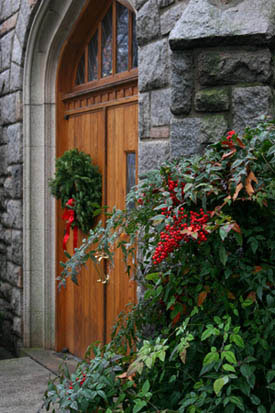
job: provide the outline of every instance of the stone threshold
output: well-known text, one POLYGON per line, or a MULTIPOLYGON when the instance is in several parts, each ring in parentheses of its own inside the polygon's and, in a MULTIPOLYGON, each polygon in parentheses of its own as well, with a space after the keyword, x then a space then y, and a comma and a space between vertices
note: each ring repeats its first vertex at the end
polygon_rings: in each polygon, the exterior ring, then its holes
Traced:
POLYGON ((82 360, 74 356, 69 353, 58 353, 52 350, 48 350, 41 348, 22 348, 20 351, 19 357, 29 357, 36 362, 48 370, 53 374, 58 375, 59 370, 60 366, 66 364, 70 373, 74 372, 78 363, 82 360))

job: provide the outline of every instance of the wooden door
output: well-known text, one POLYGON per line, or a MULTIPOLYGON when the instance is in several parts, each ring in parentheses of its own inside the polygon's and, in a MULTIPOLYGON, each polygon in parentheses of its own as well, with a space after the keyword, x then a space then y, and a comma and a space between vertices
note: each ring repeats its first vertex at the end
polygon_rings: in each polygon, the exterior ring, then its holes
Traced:
MULTIPOLYGON (((59 64, 57 82, 57 158, 69 149, 76 148, 90 154, 93 162, 99 166, 103 177, 103 205, 108 205, 111 210, 114 206, 124 209, 127 190, 135 182, 137 166, 137 148, 138 134, 137 105, 138 100, 137 77, 137 44, 135 32, 135 14, 127 0, 95 0, 87 2, 78 22, 63 48, 59 64)), ((107 263, 101 263, 100 272, 109 273, 110 279, 107 285, 97 282, 99 276, 91 261, 81 270, 78 287, 69 282, 66 288, 56 294, 56 350, 66 348, 72 353, 82 358, 89 343, 100 340, 103 344, 110 340, 111 328, 117 316, 129 302, 136 302, 135 286, 128 278, 119 252, 115 255, 113 268, 107 263)), ((66 260, 62 246, 65 224, 62 220, 62 210, 58 204, 57 213, 57 263, 66 260)), ((79 245, 84 234, 79 234, 79 245)), ((57 274, 62 268, 58 263, 57 274)), ((67 248, 72 253, 72 244, 67 248)))
MULTIPOLYGON (((67 149, 76 148, 90 154, 94 163, 98 165, 103 175, 103 203, 111 207, 125 208, 125 201, 127 190, 127 167, 129 170, 129 159, 134 160, 136 170, 137 148, 137 88, 133 83, 132 86, 122 87, 123 91, 120 95, 125 95, 126 88, 128 95, 109 101, 84 107, 83 103, 77 108, 76 98, 73 99, 74 109, 70 109, 73 101, 67 100, 66 105, 63 134, 66 138, 60 147, 61 154, 67 149)), ((57 294, 57 345, 58 349, 66 348, 73 354, 83 357, 87 346, 92 342, 97 341, 106 342, 110 340, 111 328, 117 316, 129 302, 136 302, 135 286, 126 273, 121 253, 117 251, 114 261, 114 269, 109 266, 101 267, 102 272, 108 268, 110 279, 107 285, 97 282, 99 276, 92 262, 88 263, 87 268, 83 268, 80 274, 78 287, 69 281, 66 289, 57 294)), ((61 219, 62 211, 59 206, 58 211, 57 262, 66 260, 62 247, 62 241, 64 233, 64 223, 61 219)), ((116 88, 110 96, 118 96, 118 88, 116 88)), ((72 244, 67 249, 72 253, 72 244)), ((83 236, 79 234, 79 245, 83 236)))

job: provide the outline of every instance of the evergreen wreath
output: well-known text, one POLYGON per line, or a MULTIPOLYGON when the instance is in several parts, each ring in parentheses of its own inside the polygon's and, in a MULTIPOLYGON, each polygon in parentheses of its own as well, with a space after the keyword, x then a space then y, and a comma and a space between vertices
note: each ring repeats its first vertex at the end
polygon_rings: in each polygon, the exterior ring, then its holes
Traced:
POLYGON ((58 201, 60 198, 62 208, 69 208, 75 211, 75 219, 72 224, 72 228, 77 227, 84 233, 88 233, 92 226, 94 218, 101 213, 102 187, 102 176, 97 166, 93 164, 90 155, 75 149, 65 151, 61 157, 56 160, 56 168, 55 177, 49 181, 49 186, 52 194, 58 201), (71 198, 75 201, 72 206, 67 204, 71 198))

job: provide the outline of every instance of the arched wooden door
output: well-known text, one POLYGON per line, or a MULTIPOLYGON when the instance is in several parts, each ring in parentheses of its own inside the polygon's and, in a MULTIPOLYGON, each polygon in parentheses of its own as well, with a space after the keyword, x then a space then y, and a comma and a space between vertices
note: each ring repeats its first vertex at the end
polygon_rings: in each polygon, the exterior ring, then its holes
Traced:
MULTIPOLYGON (((76 148, 90 154, 94 163, 98 165, 103 175, 103 204, 112 207, 124 208, 126 195, 129 189, 136 181, 137 159, 137 132, 138 128, 137 109, 138 92, 137 85, 137 51, 135 35, 135 14, 125 1, 108 0, 103 2, 93 1, 84 11, 73 34, 64 48, 59 69, 57 84, 58 97, 57 136, 57 157, 69 149, 76 148)), ((91 262, 81 271, 79 287, 68 282, 67 288, 57 293, 56 314, 56 333, 57 350, 64 348, 82 358, 88 345, 95 341, 108 342, 114 320, 127 303, 135 301, 135 284, 128 279, 121 256, 117 252, 114 267, 111 271, 108 284, 97 283, 99 276, 91 262)), ((61 218, 62 212, 59 204, 57 211, 57 262, 66 260, 61 245, 64 234, 64 223, 61 218)), ((59 264, 56 272, 62 271, 59 264)), ((72 244, 67 248, 72 251, 72 244)))

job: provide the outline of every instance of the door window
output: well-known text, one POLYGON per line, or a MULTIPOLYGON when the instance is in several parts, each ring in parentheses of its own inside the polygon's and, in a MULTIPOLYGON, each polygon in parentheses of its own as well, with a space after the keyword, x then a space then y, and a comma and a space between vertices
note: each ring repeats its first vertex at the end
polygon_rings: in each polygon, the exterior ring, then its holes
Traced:
POLYGON ((92 36, 89 40, 84 49, 76 70, 75 86, 80 86, 86 83, 96 81, 130 71, 137 68, 137 53, 136 24, 135 13, 127 7, 122 4, 118 1, 113 0, 106 13, 95 29, 92 36))

